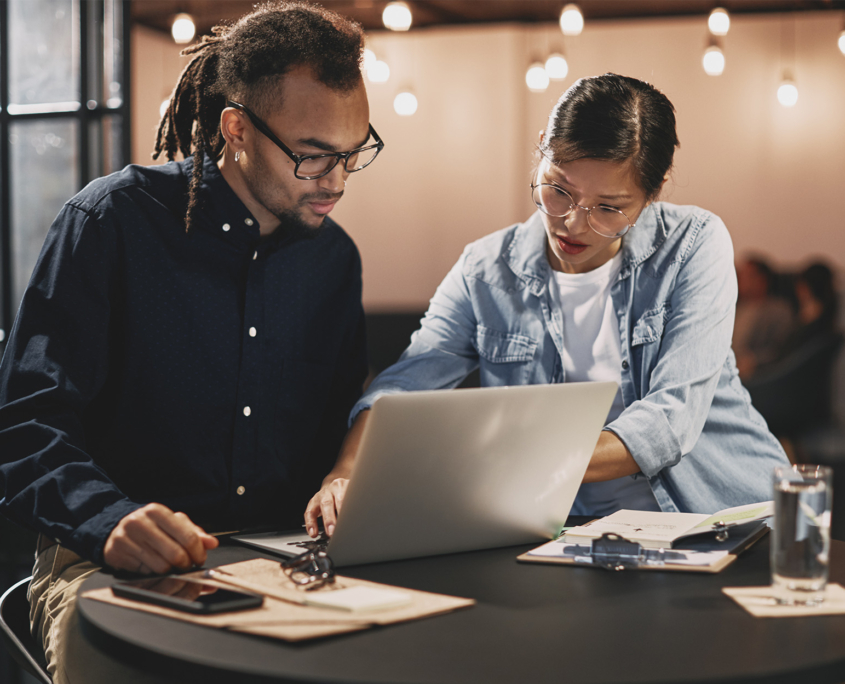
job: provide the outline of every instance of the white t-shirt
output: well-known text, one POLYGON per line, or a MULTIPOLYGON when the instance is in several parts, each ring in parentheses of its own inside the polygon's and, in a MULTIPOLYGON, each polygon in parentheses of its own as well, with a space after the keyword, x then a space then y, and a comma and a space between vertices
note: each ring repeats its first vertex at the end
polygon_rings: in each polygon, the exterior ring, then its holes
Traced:
MULTIPOLYGON (((610 296, 611 288, 622 268, 622 256, 621 252, 597 269, 581 274, 569 274, 555 271, 551 288, 552 300, 562 315, 564 345, 562 363, 566 382, 593 381, 613 381, 621 385, 621 340, 618 320, 610 296)), ((582 484, 571 511, 572 515, 606 515, 623 508, 635 510, 660 510, 646 479, 638 474, 600 483, 582 484)), ((625 410, 620 389, 615 397, 605 424, 614 420, 625 410)))

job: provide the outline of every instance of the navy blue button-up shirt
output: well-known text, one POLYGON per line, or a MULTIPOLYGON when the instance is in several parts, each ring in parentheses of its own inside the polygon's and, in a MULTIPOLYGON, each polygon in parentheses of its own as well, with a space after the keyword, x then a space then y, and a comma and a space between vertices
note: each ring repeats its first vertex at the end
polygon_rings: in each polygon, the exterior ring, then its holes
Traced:
POLYGON ((102 563, 103 544, 117 521, 147 502, 161 502, 210 530, 230 530, 265 524, 300 525, 305 505, 332 466, 345 432, 347 414, 358 397, 367 371, 359 255, 351 239, 329 218, 315 238, 291 237, 281 229, 262 239, 257 223, 211 161, 205 162, 200 218, 188 235, 183 224, 192 159, 157 167, 132 167, 92 183, 66 204, 51 227, 0 363, 0 511, 13 521, 43 533, 89 559, 102 563))

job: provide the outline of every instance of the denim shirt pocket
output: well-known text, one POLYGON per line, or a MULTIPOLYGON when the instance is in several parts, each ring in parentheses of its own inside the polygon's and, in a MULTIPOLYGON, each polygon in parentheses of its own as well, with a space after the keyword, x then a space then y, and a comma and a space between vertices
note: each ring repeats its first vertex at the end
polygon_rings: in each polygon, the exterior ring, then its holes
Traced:
POLYGON ((634 326, 631 342, 632 347, 646 344, 658 341, 662 338, 666 317, 666 308, 665 305, 645 312, 639 319, 634 326))
POLYGON ((634 325, 631 338, 631 365, 632 369, 636 398, 641 399, 648 391, 648 380, 658 361, 665 325, 667 310, 665 305, 647 311, 638 319, 634 325), (644 386, 640 386, 641 381, 647 384, 644 386))
POLYGON ((526 384, 535 358, 538 342, 524 334, 501 332, 478 324, 473 343, 480 357, 482 385, 511 385, 526 384))

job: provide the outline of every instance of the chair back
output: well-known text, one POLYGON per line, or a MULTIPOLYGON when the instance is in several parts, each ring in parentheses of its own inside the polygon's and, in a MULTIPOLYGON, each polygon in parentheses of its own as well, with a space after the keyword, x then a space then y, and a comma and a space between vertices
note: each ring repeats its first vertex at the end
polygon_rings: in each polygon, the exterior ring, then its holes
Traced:
POLYGON ((46 664, 41 650, 37 645, 30 632, 29 613, 29 603, 27 597, 27 589, 31 578, 27 578, 11 586, 0 598, 0 636, 7 650, 20 667, 43 684, 52 684, 52 680, 46 670, 46 664))

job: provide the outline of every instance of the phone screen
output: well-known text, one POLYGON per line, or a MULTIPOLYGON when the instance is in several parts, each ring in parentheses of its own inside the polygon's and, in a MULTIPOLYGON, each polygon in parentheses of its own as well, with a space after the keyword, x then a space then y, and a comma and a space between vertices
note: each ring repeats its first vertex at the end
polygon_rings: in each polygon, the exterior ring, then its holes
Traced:
POLYGON ((162 577, 114 583, 112 587, 113 593, 118 596, 198 613, 240 610, 260 606, 263 601, 262 597, 244 592, 221 588, 213 584, 197 580, 174 577, 162 577))

